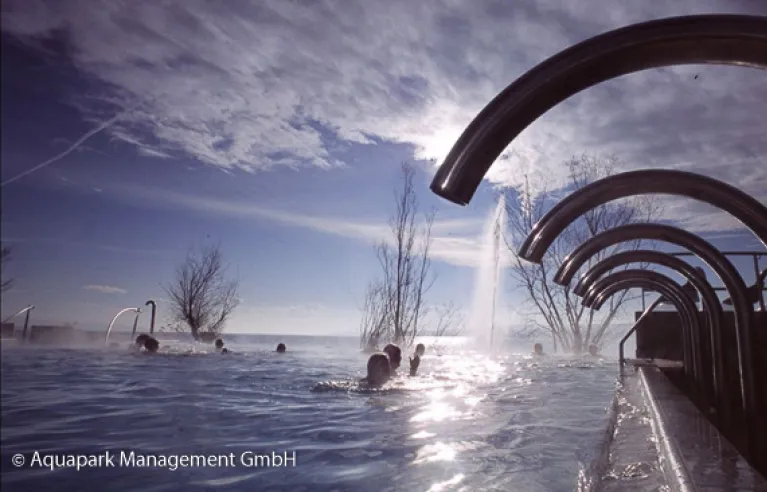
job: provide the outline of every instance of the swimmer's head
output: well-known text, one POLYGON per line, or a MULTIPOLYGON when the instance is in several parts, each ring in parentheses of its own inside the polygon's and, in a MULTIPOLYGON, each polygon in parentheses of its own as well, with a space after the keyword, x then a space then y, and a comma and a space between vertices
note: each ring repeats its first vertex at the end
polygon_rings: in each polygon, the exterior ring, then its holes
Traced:
POLYGON ((276 349, 276 352, 280 353, 284 353, 286 351, 286 347, 284 343, 279 343, 276 349))
POLYGON ((215 342, 215 348, 220 350, 221 349, 224 347, 224 343, 222 339, 218 338, 215 342))
POLYGON ((543 348, 542 344, 538 343, 537 342, 534 346, 534 353, 537 355, 542 355, 543 353, 543 348))
POLYGON ((146 334, 141 334, 139 335, 138 335, 135 341, 135 345, 139 346, 139 347, 143 346, 146 340, 152 337, 146 334))
POLYGON ((598 348, 596 344, 593 344, 589 345, 589 354, 593 356, 596 356, 598 353, 598 348))
POLYGON ((416 345, 415 351, 416 355, 420 356, 419 357, 424 355, 425 351, 425 347, 424 344, 420 343, 416 345))
POLYGON ((144 347, 148 353, 149 352, 154 353, 155 351, 156 353, 159 348, 159 342, 154 338, 150 336, 144 342, 144 347))
POLYGON ((385 346, 383 350, 388 356, 392 370, 396 370, 400 366, 402 357, 401 353, 401 349, 396 345, 390 343, 385 346))
POLYGON ((383 384, 390 379, 392 371, 389 358, 386 353, 379 353, 371 354, 367 364, 367 379, 369 384, 377 386, 383 384))

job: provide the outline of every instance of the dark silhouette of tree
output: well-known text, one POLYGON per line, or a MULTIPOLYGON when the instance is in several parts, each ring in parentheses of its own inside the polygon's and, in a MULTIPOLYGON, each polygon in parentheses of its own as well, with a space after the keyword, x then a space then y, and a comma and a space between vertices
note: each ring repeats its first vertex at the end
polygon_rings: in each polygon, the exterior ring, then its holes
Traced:
POLYGON ((431 244, 431 228, 436 214, 433 210, 423 214, 423 220, 418 220, 419 206, 413 180, 415 172, 411 166, 402 164, 402 185, 395 193, 395 212, 390 218, 391 240, 379 243, 375 248, 381 271, 382 277, 370 283, 366 294, 361 325, 361 347, 370 349, 385 341, 409 345, 417 335, 425 313, 425 296, 435 280, 431 272, 430 248, 431 244))
POLYGON ((189 330, 196 340, 212 341, 223 331, 226 322, 240 302, 237 296, 239 284, 238 280, 227 278, 227 267, 224 263, 219 245, 203 247, 198 252, 190 252, 185 261, 178 266, 174 283, 164 287, 170 301, 172 319, 180 331, 189 330))

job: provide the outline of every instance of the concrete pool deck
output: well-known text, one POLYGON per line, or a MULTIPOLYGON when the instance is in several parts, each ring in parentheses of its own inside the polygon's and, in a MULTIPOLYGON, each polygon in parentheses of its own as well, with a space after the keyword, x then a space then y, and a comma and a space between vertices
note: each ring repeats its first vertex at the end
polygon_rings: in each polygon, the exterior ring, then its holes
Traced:
POLYGON ((631 361, 621 375, 614 399, 602 455, 591 471, 597 478, 590 490, 607 491, 644 491, 653 490, 686 491, 767 491, 767 480, 744 459, 736 449, 671 381, 663 370, 674 370, 679 363, 660 361, 653 362, 631 361))

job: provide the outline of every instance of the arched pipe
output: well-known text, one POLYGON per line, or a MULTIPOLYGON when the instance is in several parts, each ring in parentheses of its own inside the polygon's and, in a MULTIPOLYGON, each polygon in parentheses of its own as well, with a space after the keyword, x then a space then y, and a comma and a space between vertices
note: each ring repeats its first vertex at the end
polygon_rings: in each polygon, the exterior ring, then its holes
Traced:
POLYGON ((154 329, 155 325, 156 311, 156 305, 155 301, 151 300, 149 300, 144 304, 147 305, 151 305, 151 311, 150 330, 150 334, 153 334, 154 329))
POLYGON ((767 245, 767 207, 749 195, 719 180, 688 172, 672 170, 641 170, 617 174, 594 182, 571 194, 556 204, 534 227, 519 249, 518 255, 529 261, 539 263, 556 238, 579 217, 590 210, 613 200, 636 195, 657 193, 685 196, 711 204, 729 213, 739 220, 755 234, 766 247, 767 245))
POLYGON ((35 305, 28 305, 28 306, 20 310, 1 322, 4 324, 18 316, 25 313, 25 319, 24 326, 22 332, 22 341, 27 341, 27 334, 28 330, 31 311, 35 309, 35 305))
POLYGON ((591 38, 564 50, 534 67, 512 83, 492 100, 474 119, 460 137, 438 170, 430 187, 438 195, 457 204, 467 205, 492 164, 509 144, 527 127, 550 109, 578 92, 605 81, 627 74, 651 68, 688 64, 725 64, 767 68, 767 17, 734 15, 696 15, 655 20, 623 27, 591 38))
POLYGON ((107 344, 111 332, 115 322, 121 315, 127 312, 136 312, 136 317, 134 321, 134 335, 135 331, 138 317, 140 313, 140 308, 130 308, 126 308, 118 312, 113 318, 109 324, 108 328, 106 332, 105 340, 105 344, 107 344))
POLYGON ((699 345, 700 325, 695 305, 687 295, 679 284, 667 276, 653 271, 633 269, 613 273, 601 278, 595 282, 584 297, 583 304, 598 310, 610 296, 621 290, 625 290, 627 285, 634 287, 648 287, 668 297, 674 305, 682 318, 683 350, 686 367, 685 371, 699 385, 702 381, 702 361, 700 355, 699 345))
MULTIPOLYGON (((582 296, 588 293, 597 280, 605 274, 614 269, 632 263, 647 263, 660 265, 673 270, 685 277, 696 289, 700 293, 707 323, 704 337, 708 341, 712 357, 713 366, 711 390, 719 401, 728 401, 728 397, 725 383, 723 342, 722 337, 722 329, 723 309, 718 297, 704 275, 688 263, 675 256, 663 252, 646 250, 637 250, 617 253, 604 259, 590 268, 579 280, 573 289, 574 294, 582 296)), ((593 296, 586 296, 583 305, 590 306, 595 299, 593 296)))
POLYGON ((755 370, 752 352, 752 336, 751 329, 752 309, 747 299, 746 285, 731 262, 708 242, 693 234, 673 226, 657 224, 630 224, 606 231, 590 238, 569 254, 555 275, 555 282, 561 285, 568 285, 572 280, 576 272, 592 257, 602 250, 618 243, 641 239, 668 242, 689 250, 710 267, 721 279, 733 300, 739 369, 741 401, 744 412, 750 425, 758 425, 757 395, 754 378, 755 370))

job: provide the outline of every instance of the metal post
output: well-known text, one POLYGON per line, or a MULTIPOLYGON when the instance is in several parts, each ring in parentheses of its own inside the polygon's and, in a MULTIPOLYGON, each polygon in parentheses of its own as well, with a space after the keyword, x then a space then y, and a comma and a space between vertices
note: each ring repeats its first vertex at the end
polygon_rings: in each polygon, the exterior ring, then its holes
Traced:
POLYGON ((140 313, 140 310, 137 310, 134 319, 134 321, 132 329, 132 337, 136 337, 135 336, 137 330, 137 326, 140 313))
POLYGON ((150 333, 152 335, 154 330, 155 324, 156 308, 156 304, 154 300, 149 300, 144 304, 147 305, 151 305, 152 309, 151 310, 150 333))
POLYGON ((26 312, 24 326, 22 336, 22 341, 25 342, 27 341, 27 335, 30 317, 30 315, 32 308, 26 310, 26 312))

